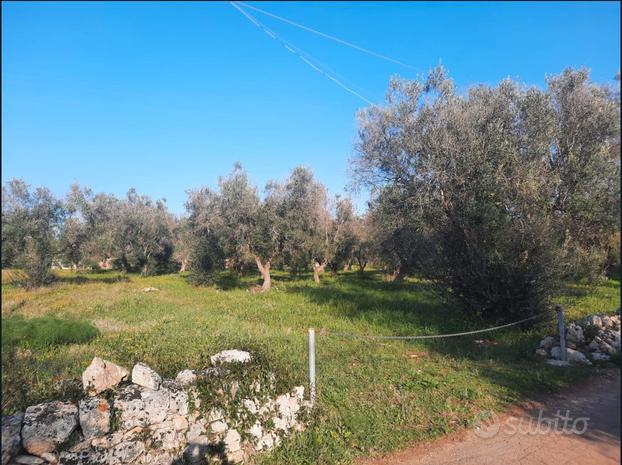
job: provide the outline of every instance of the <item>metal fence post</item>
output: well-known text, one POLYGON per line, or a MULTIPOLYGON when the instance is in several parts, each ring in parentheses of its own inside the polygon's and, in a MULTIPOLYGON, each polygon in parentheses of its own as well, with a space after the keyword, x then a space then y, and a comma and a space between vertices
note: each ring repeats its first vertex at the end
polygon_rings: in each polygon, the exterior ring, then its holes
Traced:
POLYGON ((566 345, 565 340, 565 332, 564 313, 562 305, 556 305, 556 309, 558 320, 558 329, 560 342, 561 356, 561 360, 567 361, 566 345))
POLYGON ((314 328, 308 328, 308 349, 309 371, 309 380, 310 400, 312 407, 315 403, 316 391, 316 383, 315 360, 315 332, 314 328))

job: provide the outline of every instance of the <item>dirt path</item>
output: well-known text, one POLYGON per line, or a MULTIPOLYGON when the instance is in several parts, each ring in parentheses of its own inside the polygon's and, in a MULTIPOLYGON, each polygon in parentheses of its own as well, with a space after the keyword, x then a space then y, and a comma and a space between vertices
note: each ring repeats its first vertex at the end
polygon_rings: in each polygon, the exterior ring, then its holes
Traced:
POLYGON ((620 464, 620 371, 616 369, 597 371, 590 380, 560 394, 527 402, 496 419, 484 415, 481 428, 476 431, 472 429, 435 441, 418 445, 395 454, 378 459, 361 461, 358 465, 601 465, 620 464), (562 417, 569 411, 570 420, 566 422, 567 431, 571 430, 573 422, 577 433, 587 427, 583 434, 563 434, 558 431, 564 431, 563 419, 558 419, 557 432, 543 432, 548 426, 537 419, 554 419, 559 411, 562 417), (588 418, 587 422, 577 419, 581 417, 588 418), (536 428, 539 423, 541 427, 539 434, 536 428))

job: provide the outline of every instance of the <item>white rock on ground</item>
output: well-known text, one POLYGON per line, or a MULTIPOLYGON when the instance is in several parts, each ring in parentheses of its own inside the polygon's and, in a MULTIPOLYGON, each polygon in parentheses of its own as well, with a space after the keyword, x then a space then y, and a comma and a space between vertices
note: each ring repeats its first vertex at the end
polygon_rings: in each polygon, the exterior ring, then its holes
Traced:
POLYGON ((547 362, 546 363, 553 366, 564 367, 566 367, 570 365, 571 364, 567 361, 565 361, 554 359, 549 359, 545 361, 547 362))
POLYGON ((107 434, 110 428, 110 406, 108 402, 105 398, 97 397, 83 398, 79 403, 79 419, 82 432, 85 438, 89 439, 107 434))
POLYGON ((555 338, 550 336, 547 336, 541 340, 540 343, 540 348, 547 350, 551 349, 556 343, 556 339, 555 338))
POLYGON ((96 356, 83 373, 82 376, 83 388, 90 395, 96 395, 107 389, 115 386, 128 377, 129 372, 128 370, 113 363, 102 359, 96 356))
POLYGON ((237 430, 233 429, 229 429, 224 437, 223 442, 225 448, 225 452, 228 454, 232 452, 235 452, 241 449, 241 437, 237 430))
POLYGON ((547 357, 548 355, 548 351, 542 348, 538 348, 540 349, 536 349, 535 353, 539 356, 543 357, 547 357))
POLYGON ((585 342, 585 340, 582 327, 571 322, 566 329, 566 339, 571 342, 578 343, 576 344, 581 344, 585 342))
POLYGON ((66 440, 76 428, 78 423, 78 409, 75 404, 57 401, 52 402, 38 404, 27 408, 24 417, 22 431, 22 445, 27 452, 33 455, 42 456, 42 454, 54 451, 56 446, 66 440))
POLYGON ((14 463, 22 465, 39 465, 44 464, 47 462, 45 460, 39 457, 30 455, 18 455, 13 459, 13 463, 14 463))
POLYGON ((241 363, 246 363, 251 360, 251 356, 250 352, 235 349, 231 350, 225 350, 218 353, 210 357, 212 363, 230 363, 234 362, 241 363))
POLYGON ((595 361, 608 361, 610 360, 610 356, 606 354, 604 354, 600 352, 592 352, 590 355, 591 359, 595 361))
POLYGON ((187 369, 178 373, 175 380, 182 386, 188 386, 193 384, 197 381, 197 377, 196 373, 192 370, 187 369))
POLYGON ((23 413, 19 413, 9 416, 2 416, 1 425, 2 430, 1 437, 1 461, 2 465, 6 465, 12 457, 19 452, 21 439, 20 432, 22 427, 22 423, 24 415, 23 413))
POLYGON ((584 325, 589 326, 594 326, 599 329, 602 328, 602 321, 599 315, 591 315, 582 320, 584 321, 584 325))
POLYGON ((134 384, 155 390, 158 390, 162 381, 162 379, 158 373, 157 373, 147 365, 143 363, 139 362, 133 367, 132 372, 131 379, 134 384))
MULTIPOLYGON (((566 348, 567 361, 573 363, 577 363, 590 365, 591 363, 583 353, 579 351, 570 348, 566 348)), ((561 360, 562 356, 561 348, 560 346, 556 346, 551 349, 551 355, 554 359, 561 360)))

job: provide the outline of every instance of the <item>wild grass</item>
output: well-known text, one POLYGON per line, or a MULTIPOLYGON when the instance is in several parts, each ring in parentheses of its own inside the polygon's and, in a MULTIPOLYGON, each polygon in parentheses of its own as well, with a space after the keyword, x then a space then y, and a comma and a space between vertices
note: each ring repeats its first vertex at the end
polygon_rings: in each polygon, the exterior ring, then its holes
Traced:
MULTIPOLYGON (((171 377, 184 368, 203 368, 211 355, 222 349, 251 347, 274 362, 279 379, 306 385, 307 355, 306 340, 308 327, 325 328, 317 338, 318 401, 311 426, 270 454, 260 456, 256 461, 267 464, 328 464, 347 463, 359 456, 381 453, 468 426, 474 414, 483 409, 496 410, 531 393, 558 389, 590 373, 591 368, 557 369, 544 364, 533 353, 541 336, 556 332, 553 321, 528 330, 514 328, 480 335, 438 340, 402 341, 375 341, 337 337, 336 332, 370 335, 438 334, 487 327, 491 322, 471 320, 435 295, 426 281, 411 279, 399 285, 383 281, 381 274, 371 271, 362 276, 354 272, 332 277, 326 274, 318 286, 306 275, 296 276, 275 272, 275 290, 265 294, 251 294, 247 288, 258 283, 255 276, 238 278, 223 274, 212 287, 194 287, 179 275, 144 277, 107 272, 95 274, 62 272, 54 286, 28 291, 17 286, 5 285, 2 292, 3 323, 22 316, 25 321, 48 317, 64 321, 86 321, 100 330, 96 337, 67 344, 34 344, 26 350, 15 343, 13 350, 3 351, 2 408, 6 414, 51 397, 55 381, 78 377, 94 356, 106 358, 129 368, 139 360, 147 363, 164 376, 171 377), (159 292, 142 293, 144 287, 157 287, 159 292)), ((596 312, 613 313, 620 305, 619 281, 610 281, 594 286, 583 283, 573 284, 557 300, 565 306, 569 321, 596 312)))

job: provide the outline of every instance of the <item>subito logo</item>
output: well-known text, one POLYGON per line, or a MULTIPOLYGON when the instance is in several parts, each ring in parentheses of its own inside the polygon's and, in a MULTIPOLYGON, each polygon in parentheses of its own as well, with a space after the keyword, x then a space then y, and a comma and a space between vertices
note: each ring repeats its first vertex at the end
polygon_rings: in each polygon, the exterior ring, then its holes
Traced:
POLYGON ((490 438, 495 436, 499 432, 500 426, 500 421, 498 416, 494 412, 490 411, 484 411, 476 414, 473 421, 473 428, 474 432, 478 437, 483 438, 490 438))

